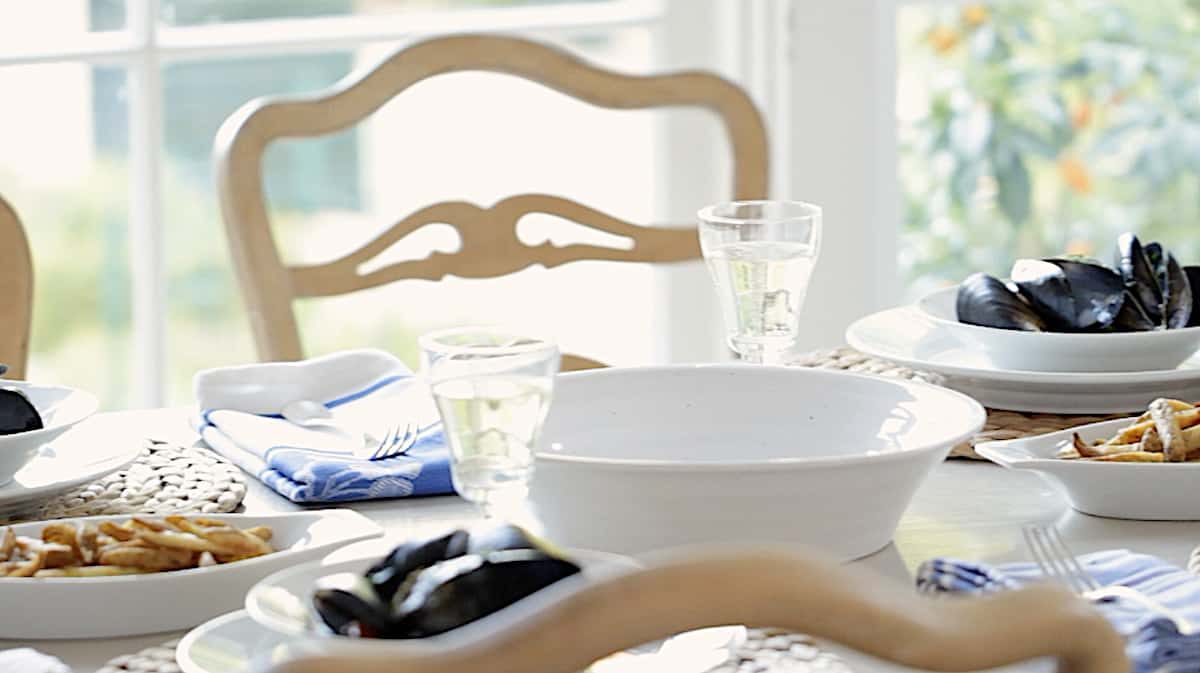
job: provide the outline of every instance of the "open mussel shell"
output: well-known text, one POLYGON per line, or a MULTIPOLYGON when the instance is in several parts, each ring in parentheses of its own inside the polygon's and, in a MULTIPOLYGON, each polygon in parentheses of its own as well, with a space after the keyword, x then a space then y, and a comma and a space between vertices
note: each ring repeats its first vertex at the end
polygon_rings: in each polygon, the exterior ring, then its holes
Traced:
POLYGON ((1194 291, 1189 278, 1172 254, 1167 253, 1163 266, 1165 281, 1163 285, 1164 295, 1164 324, 1167 329, 1177 329, 1187 327, 1191 322, 1194 305, 1194 291))
POLYGON ((1112 325, 1113 331, 1128 332, 1150 331, 1157 328, 1158 324, 1151 319, 1136 298, 1130 291, 1126 290, 1125 299, 1117 316, 1112 325))
POLYGON ((580 572, 579 566, 567 560, 555 557, 534 549, 512 549, 481 555, 473 554, 446 561, 421 571, 414 580, 405 600, 392 608, 392 620, 389 630, 390 637, 403 638, 428 637, 452 630, 498 611, 552 584, 580 572))
POLYGON ((1019 296, 998 279, 983 273, 977 273, 970 276, 960 284, 956 299, 956 312, 959 322, 975 325, 1003 329, 1029 331, 1045 331, 1047 326, 1044 320, 1019 296))
POLYGON ((1120 275, 1108 267, 1090 262, 1071 259, 1050 259, 1046 260, 1018 260, 1012 270, 1012 281, 1037 314, 1058 331, 1096 331, 1110 328, 1116 320, 1125 299, 1126 289, 1120 275))
MULTIPOLYGON (((1163 294, 1156 272, 1137 236, 1131 233, 1124 233, 1117 240, 1117 266, 1124 284, 1137 299, 1148 316, 1157 324, 1161 324, 1163 319, 1163 294)), ((1161 256, 1161 247, 1158 252, 1161 256)))
POLYGON ((469 534, 464 530, 457 530, 446 535, 429 540, 403 544, 396 547, 383 559, 374 565, 366 572, 366 576, 375 592, 382 601, 390 602, 411 573, 449 559, 460 557, 467 552, 469 534))
POLYGON ((9 388, 0 388, 0 435, 7 435, 39 430, 44 427, 43 420, 36 408, 21 391, 9 388))
POLYGON ((386 636, 390 623, 388 605, 378 597, 367 578, 355 573, 339 573, 321 578, 314 590, 312 600, 313 608, 324 624, 340 635, 369 638, 386 636))
POLYGON ((1200 266, 1190 266, 1181 268, 1183 272, 1188 279, 1192 294, 1193 302, 1191 317, 1188 324, 1189 327, 1200 326, 1200 266))

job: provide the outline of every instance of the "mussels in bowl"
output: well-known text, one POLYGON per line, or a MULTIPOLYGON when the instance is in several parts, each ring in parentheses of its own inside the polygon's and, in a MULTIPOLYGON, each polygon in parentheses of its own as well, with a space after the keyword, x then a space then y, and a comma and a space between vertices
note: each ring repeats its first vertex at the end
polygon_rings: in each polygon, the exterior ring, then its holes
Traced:
POLYGON ((956 287, 935 292, 918 302, 918 308, 929 318, 965 342, 981 349, 997 367, 1011 370, 1053 372, 1111 372, 1173 370, 1200 349, 1200 267, 1183 267, 1172 253, 1156 242, 1143 245, 1135 235, 1128 233, 1118 238, 1112 266, 1087 258, 1061 257, 1016 260, 1006 280, 975 272, 956 287))

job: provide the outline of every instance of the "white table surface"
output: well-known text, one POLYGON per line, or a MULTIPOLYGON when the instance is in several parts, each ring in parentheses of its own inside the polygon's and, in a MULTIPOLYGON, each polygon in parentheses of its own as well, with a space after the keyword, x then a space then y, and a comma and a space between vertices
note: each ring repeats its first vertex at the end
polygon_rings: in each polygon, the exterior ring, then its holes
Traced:
MULTIPOLYGON (((892 546, 856 563, 909 584, 915 567, 930 556, 946 555, 991 561, 1005 561, 1023 558, 1019 526, 1029 522, 1056 522, 1074 551, 1080 553, 1113 548, 1129 548, 1158 556, 1183 566, 1193 548, 1200 543, 1200 522, 1142 522, 1102 519, 1074 513, 1055 488, 1033 473, 1006 470, 985 462, 951 461, 939 466, 919 491, 901 523, 892 546)), ((390 538, 430 534, 475 519, 473 508, 455 496, 355 503, 350 506, 384 526, 390 538)), ((112 658, 164 642, 182 633, 162 633, 128 638, 66 641, 45 640, 32 642, 0 640, 0 650, 27 645, 61 658, 77 673, 91 673, 112 658)), ((195 440, 180 409, 101 414, 72 432, 87 433, 90 428, 102 428, 109 441, 140 441, 143 435, 191 444, 195 440)), ((265 513, 296 510, 296 506, 249 478, 245 507, 246 512, 265 513)), ((870 664, 858 663, 856 671, 874 670, 870 664)))

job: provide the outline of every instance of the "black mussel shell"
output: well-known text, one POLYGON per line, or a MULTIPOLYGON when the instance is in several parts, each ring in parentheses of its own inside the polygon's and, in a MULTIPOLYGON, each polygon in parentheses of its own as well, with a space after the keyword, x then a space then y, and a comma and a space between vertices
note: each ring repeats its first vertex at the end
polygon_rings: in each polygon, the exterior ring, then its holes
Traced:
POLYGON ((4 375, 8 370, 8 366, 4 363, 0 363, 0 376, 4 375))
POLYGON ((1188 324, 1189 327, 1200 326, 1200 266, 1189 266, 1182 269, 1189 280, 1189 285, 1192 291, 1193 301, 1193 306, 1191 318, 1188 324))
POLYGON ((434 565, 439 562, 459 557, 465 554, 468 548, 469 534, 464 530, 457 530, 446 535, 429 540, 404 544, 396 547, 383 559, 368 570, 366 576, 378 596, 385 602, 391 602, 411 573, 434 565))
POLYGON ((414 638, 437 635, 482 618, 580 571, 579 566, 567 560, 551 556, 537 550, 516 549, 489 553, 485 555, 469 555, 441 563, 419 572, 406 599, 399 605, 393 604, 391 637, 414 638))
POLYGON ((1126 289, 1125 299, 1117 316, 1112 326, 1112 330, 1123 332, 1151 331, 1159 326, 1149 317, 1137 299, 1130 291, 1126 289))
POLYGON ((1125 285, 1138 300, 1147 314, 1156 324, 1161 324, 1163 317, 1162 310, 1163 298, 1157 275, 1136 235, 1126 232, 1117 239, 1117 267, 1125 285))
POLYGON ((8 435, 37 430, 44 428, 43 420, 35 407, 21 391, 9 388, 0 388, 0 435, 8 435))
POLYGON ((1190 324, 1194 305, 1194 292, 1189 279, 1173 255, 1168 253, 1164 262, 1165 281, 1163 285, 1164 295, 1164 324, 1167 329, 1177 329, 1186 327, 1190 324))
POLYGON ((312 601, 314 610, 325 624, 336 633, 347 636, 372 638, 387 636, 389 624, 389 612, 387 604, 376 595, 368 579, 355 573, 339 573, 319 579, 314 591, 312 601))
POLYGON ((1024 299, 1054 328, 1066 331, 1091 331, 1107 329, 1115 322, 1125 298, 1125 288, 1120 276, 1111 269, 1099 264, 1071 259, 1049 259, 1045 260, 1018 260, 1012 270, 1012 279, 1024 299))
POLYGON ((484 554, 495 551, 522 549, 540 550, 551 555, 556 555, 544 541, 532 535, 522 527, 507 523, 471 531, 467 553, 473 554, 484 554))
POLYGON ((956 301, 956 312, 959 322, 975 325, 1003 329, 1029 331, 1045 331, 1047 326, 1044 320, 1019 296, 998 279, 983 273, 976 273, 965 279, 959 286, 956 301))

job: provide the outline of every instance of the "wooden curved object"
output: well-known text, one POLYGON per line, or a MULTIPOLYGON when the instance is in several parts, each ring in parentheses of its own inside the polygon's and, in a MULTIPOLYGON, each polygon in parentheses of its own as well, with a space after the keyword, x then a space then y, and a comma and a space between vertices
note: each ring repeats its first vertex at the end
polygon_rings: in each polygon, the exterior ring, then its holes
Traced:
POLYGON ((460 71, 486 71, 522 77, 596 106, 623 109, 687 106, 704 108, 716 113, 723 123, 733 150, 733 198, 742 199, 765 198, 768 184, 768 150, 764 124, 752 101, 739 87, 710 73, 688 72, 655 76, 632 76, 600 69, 556 48, 517 38, 488 35, 466 35, 429 40, 403 49, 361 76, 352 76, 326 92, 307 97, 267 97, 250 102, 227 119, 216 136, 215 151, 218 191, 235 265, 246 300, 260 359, 292 360, 304 357, 292 303, 296 298, 338 295, 404 279, 439 280, 447 276, 482 278, 508 274, 533 265, 551 267, 582 260, 672 262, 699 258, 700 252, 694 228, 637 226, 565 198, 541 194, 524 194, 505 199, 487 209, 465 202, 439 202, 410 214, 358 250, 333 261, 316 265, 289 267, 281 259, 270 226, 263 187, 262 158, 267 146, 276 139, 319 136, 337 132, 363 120, 397 95, 426 78, 460 71), (525 245, 517 238, 517 221, 529 213, 552 214, 601 232, 631 239, 630 249, 588 245, 525 245), (396 263, 364 274, 361 267, 418 228, 434 223, 454 226, 463 242, 460 251, 396 263))
POLYGON ((575 673, 603 656, 692 629, 731 624, 769 625, 806 633, 897 664, 930 671, 971 671, 987 669, 1041 657, 1057 658, 1059 673, 1129 673, 1123 639, 1090 604, 1057 587, 1039 586, 980 598, 932 600, 880 577, 810 557, 780 552, 726 553, 665 562, 634 573, 583 586, 531 612, 515 614, 490 628, 480 628, 436 648, 381 653, 364 647, 364 656, 302 656, 269 669, 269 673, 437 673, 575 673))
POLYGON ((16 213, 4 199, 0 198, 0 361, 8 365, 7 379, 24 379, 27 364, 32 315, 33 272, 31 253, 23 227, 16 213))

